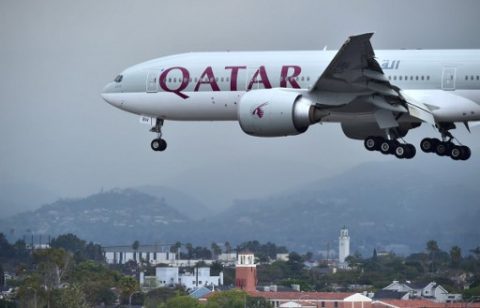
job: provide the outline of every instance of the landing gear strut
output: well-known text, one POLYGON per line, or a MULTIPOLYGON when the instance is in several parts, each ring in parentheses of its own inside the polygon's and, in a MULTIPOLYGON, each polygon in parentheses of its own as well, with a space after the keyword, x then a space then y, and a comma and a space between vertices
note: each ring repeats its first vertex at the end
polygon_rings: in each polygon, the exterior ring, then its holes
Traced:
POLYGON ((150 131, 153 132, 157 133, 157 138, 153 140, 152 139, 151 146, 152 150, 157 151, 164 151, 167 147, 167 142, 163 139, 162 138, 162 129, 164 121, 163 119, 156 119, 156 125, 152 127, 150 131))
POLYGON ((428 153, 435 153, 440 156, 448 156, 455 160, 465 160, 469 159, 471 155, 471 149, 467 146, 461 145, 456 145, 453 141, 455 139, 449 130, 455 128, 455 124, 444 124, 438 126, 441 136, 442 140, 435 138, 426 138, 421 141, 420 146, 423 152, 428 153))
POLYGON ((370 136, 365 139, 364 144, 365 148, 370 151, 379 151, 383 154, 387 155, 388 154, 394 155, 400 159, 410 159, 414 157, 416 153, 416 148, 411 144, 401 143, 397 140, 389 140, 382 137, 370 136))

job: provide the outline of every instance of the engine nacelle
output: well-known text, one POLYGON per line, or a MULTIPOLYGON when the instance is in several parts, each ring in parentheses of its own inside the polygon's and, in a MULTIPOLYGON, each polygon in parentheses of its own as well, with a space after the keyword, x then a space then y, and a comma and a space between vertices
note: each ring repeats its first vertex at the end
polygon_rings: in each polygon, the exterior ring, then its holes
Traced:
POLYGON ((300 94, 293 91, 278 89, 260 89, 247 92, 240 99, 238 110, 238 119, 241 127, 244 132, 250 135, 262 137, 274 137, 303 134, 313 122, 314 108, 312 102, 300 94))

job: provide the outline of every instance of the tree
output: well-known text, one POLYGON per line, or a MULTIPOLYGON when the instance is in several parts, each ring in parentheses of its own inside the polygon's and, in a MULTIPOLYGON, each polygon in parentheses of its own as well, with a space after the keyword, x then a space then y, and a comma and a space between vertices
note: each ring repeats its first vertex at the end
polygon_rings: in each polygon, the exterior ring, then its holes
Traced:
POLYGON ((87 308, 89 307, 86 301, 84 294, 79 287, 75 285, 72 285, 65 288, 58 289, 53 299, 52 307, 57 308, 55 307, 61 308, 65 307, 78 308, 87 308))
POLYGON ((232 249, 231 245, 229 241, 226 241, 225 244, 225 249, 226 253, 229 253, 227 254, 231 253, 232 249))
POLYGON ((6 283, 5 279, 5 275, 2 264, 0 264, 0 287, 4 286, 6 283))
POLYGON ((453 246, 450 251, 450 255, 451 263, 452 267, 457 268, 459 265, 462 258, 461 252, 461 248, 457 246, 453 246))
POLYGON ((166 303, 166 307, 171 308, 197 308, 201 307, 201 306, 197 300, 189 296, 175 296, 177 297, 170 298, 166 303))
POLYGON ((170 252, 175 253, 176 253, 178 259, 180 257, 179 254, 179 250, 181 247, 181 242, 177 241, 175 244, 170 247, 170 252))
POLYGON ((77 253, 81 253, 84 251, 86 243, 75 235, 71 233, 60 235, 57 237, 52 239, 49 245, 53 248, 61 248, 74 254, 77 253))
POLYGON ((2 258, 9 259, 14 257, 14 249, 12 245, 10 244, 6 238, 3 233, 0 233, 0 259, 2 258))
POLYGON ((434 272, 436 268, 435 265, 435 258, 436 254, 440 251, 438 244, 435 240, 429 240, 426 245, 427 252, 429 253, 430 259, 430 271, 433 272, 434 272))
POLYGON ((190 259, 193 257, 193 245, 191 243, 187 243, 185 246, 185 247, 187 250, 187 258, 190 259))
POLYGON ((183 288, 178 288, 174 289, 168 288, 158 288, 148 292, 146 295, 144 303, 145 307, 150 308, 156 308, 165 303, 170 299, 176 296, 180 296, 187 295, 183 288))
POLYGON ((121 291, 122 295, 123 298, 128 300, 129 305, 131 305, 131 300, 133 293, 140 289, 136 280, 136 279, 130 276, 124 276, 120 279, 119 283, 119 287, 121 291))
POLYGON ((220 292, 216 292, 208 298, 208 302, 207 303, 206 308, 244 308, 246 305, 247 297, 248 297, 247 293, 241 290, 237 289, 232 290, 220 292))
POLYGON ((218 257, 222 252, 221 248, 220 247, 217 243, 213 242, 212 241, 211 248, 211 249, 213 256, 214 259, 218 258, 218 257))

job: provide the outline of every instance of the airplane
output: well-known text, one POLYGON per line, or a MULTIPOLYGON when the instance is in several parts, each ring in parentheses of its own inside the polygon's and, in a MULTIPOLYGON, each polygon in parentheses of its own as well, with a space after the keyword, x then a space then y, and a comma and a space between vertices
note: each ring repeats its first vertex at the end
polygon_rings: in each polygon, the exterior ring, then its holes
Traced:
POLYGON ((242 130, 249 135, 261 137, 293 136, 305 133, 310 125, 325 122, 339 122, 347 138, 362 140, 366 149, 396 156, 401 159, 412 159, 416 154, 416 147, 403 139, 408 132, 424 123, 431 125, 438 131, 439 138, 424 138, 419 145, 423 152, 450 157, 455 160, 467 160, 471 155, 470 147, 461 144, 450 131, 463 123, 470 132, 470 122, 480 120, 480 50, 379 50, 374 52, 371 42, 372 32, 349 37, 338 51, 310 51, 216 52, 188 53, 162 57, 127 68, 103 89, 101 95, 106 102, 122 110, 139 115, 141 123, 148 124, 157 136, 151 143, 153 151, 164 151, 168 145, 162 137, 162 128, 165 120, 190 121, 238 121, 242 130))

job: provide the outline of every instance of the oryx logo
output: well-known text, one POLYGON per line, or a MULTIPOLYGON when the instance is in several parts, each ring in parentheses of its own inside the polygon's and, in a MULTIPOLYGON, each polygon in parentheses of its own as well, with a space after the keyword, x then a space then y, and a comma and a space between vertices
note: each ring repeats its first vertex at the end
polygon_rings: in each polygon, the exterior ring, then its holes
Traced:
POLYGON ((269 104, 266 102, 256 107, 252 112, 252 116, 256 116, 261 119, 264 115, 264 112, 263 107, 269 104))

